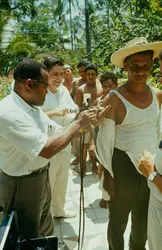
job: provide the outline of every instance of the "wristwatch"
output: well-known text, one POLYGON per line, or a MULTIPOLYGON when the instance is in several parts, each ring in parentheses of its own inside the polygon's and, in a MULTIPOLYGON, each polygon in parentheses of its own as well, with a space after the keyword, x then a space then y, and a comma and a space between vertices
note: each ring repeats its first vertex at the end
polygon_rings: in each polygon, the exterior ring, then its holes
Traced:
POLYGON ((155 177, 156 177, 158 172, 156 171, 152 172, 149 174, 148 180, 149 179, 152 183, 155 177))

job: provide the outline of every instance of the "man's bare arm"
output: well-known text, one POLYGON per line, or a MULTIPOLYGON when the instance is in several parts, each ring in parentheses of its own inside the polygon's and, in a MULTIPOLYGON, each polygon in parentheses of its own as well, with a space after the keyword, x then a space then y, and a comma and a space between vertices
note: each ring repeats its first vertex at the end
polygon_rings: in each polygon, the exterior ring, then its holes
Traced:
POLYGON ((118 97, 113 93, 109 93, 111 94, 107 94, 103 100, 102 105, 104 107, 108 105, 112 106, 111 107, 111 109, 108 109, 107 114, 106 112, 105 118, 114 120, 115 122, 116 120, 116 113, 118 106, 118 97))
POLYGON ((68 145, 71 140, 75 137, 80 130, 85 128, 89 129, 91 125, 95 120, 96 122, 96 113, 92 110, 87 110, 80 113, 76 121, 72 122, 61 134, 54 136, 49 137, 46 143, 46 144, 42 150, 39 155, 43 157, 44 158, 49 159, 54 155, 56 154, 68 145))
POLYGON ((66 108, 58 108, 45 112, 48 116, 50 118, 54 117, 55 116, 63 116, 67 114, 68 114, 68 109, 66 108))
POLYGON ((80 129, 81 128, 80 124, 76 121, 72 123, 71 123, 67 129, 63 131, 60 135, 56 136, 53 136, 49 137, 46 144, 42 150, 39 155, 40 156, 44 158, 49 159, 60 151, 66 147, 75 136, 75 135, 80 129))
POLYGON ((82 105, 83 99, 83 92, 81 88, 79 87, 76 92, 74 97, 74 101, 78 106, 79 107, 83 106, 82 105))

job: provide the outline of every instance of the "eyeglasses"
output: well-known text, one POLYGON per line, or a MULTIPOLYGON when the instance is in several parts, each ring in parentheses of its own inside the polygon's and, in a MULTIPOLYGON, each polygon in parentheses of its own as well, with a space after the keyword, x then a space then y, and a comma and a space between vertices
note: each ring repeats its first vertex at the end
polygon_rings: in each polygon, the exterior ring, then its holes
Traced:
POLYGON ((32 82, 37 83, 39 83, 47 87, 51 86, 47 83, 43 82, 39 80, 32 80, 32 82))

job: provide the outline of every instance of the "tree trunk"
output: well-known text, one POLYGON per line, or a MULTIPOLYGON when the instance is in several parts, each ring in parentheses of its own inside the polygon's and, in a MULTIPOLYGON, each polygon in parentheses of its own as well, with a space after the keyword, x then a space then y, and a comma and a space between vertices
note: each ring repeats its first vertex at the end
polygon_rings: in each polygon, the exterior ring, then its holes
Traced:
POLYGON ((71 41, 71 47, 73 51, 74 46, 73 41, 73 30, 72 17, 72 8, 71 10, 72 5, 72 1, 70 0, 69 0, 69 4, 70 18, 70 27, 71 41))
POLYGON ((90 52, 91 54, 91 40, 90 31, 90 27, 89 12, 89 5, 88 0, 85 0, 85 27, 86 43, 86 48, 87 58, 89 61, 93 61, 92 60, 90 52))
POLYGON ((109 29, 109 23, 110 15, 109 11, 110 7, 109 4, 109 0, 107 0, 107 25, 109 29))

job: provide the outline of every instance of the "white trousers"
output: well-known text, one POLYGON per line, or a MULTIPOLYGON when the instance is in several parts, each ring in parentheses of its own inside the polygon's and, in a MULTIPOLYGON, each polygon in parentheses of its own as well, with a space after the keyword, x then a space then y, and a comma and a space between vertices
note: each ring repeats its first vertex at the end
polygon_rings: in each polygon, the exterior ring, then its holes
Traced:
POLYGON ((150 197, 149 207, 148 216, 148 237, 149 249, 152 250, 158 250, 162 249, 162 198, 161 200, 157 199, 151 192, 150 197))
POLYGON ((63 216, 64 214, 64 209, 66 193, 68 180, 69 169, 71 157, 71 154, 69 150, 69 152, 63 151, 64 152, 60 152, 56 155, 50 160, 51 163, 49 172, 50 178, 51 188, 52 196, 52 200, 51 204, 52 212, 53 216, 58 217, 63 216))

